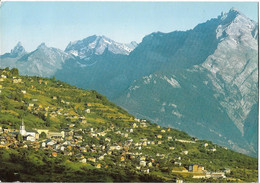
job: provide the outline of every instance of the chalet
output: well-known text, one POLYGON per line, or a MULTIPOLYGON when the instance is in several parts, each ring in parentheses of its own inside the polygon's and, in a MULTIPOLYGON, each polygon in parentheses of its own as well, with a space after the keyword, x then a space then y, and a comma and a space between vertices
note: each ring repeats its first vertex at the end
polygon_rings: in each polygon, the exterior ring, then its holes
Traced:
POLYGON ((141 138, 140 141, 145 142, 147 141, 147 138, 141 138))
POLYGON ((231 172, 230 168, 225 168, 224 171, 226 174, 230 174, 231 172))
POLYGON ((66 151, 65 150, 64 155, 71 156, 74 154, 72 152, 68 152, 66 151))
POLYGON ((62 145, 60 148, 61 151, 64 151, 65 149, 64 145, 63 147, 62 145))
POLYGON ((173 140, 171 136, 166 137, 168 138, 168 142, 169 141, 173 140))
POLYGON ((141 156, 140 159, 140 161, 145 161, 146 159, 146 157, 145 156, 141 156))
POLYGON ((84 157, 84 155, 79 153, 80 154, 76 154, 75 157, 78 159, 83 159, 84 157))
POLYGON ((135 117, 134 121, 140 122, 140 119, 136 118, 135 117))
POLYGON ((133 123, 133 128, 137 128, 138 127, 136 123, 133 123))
POLYGON ((147 124, 143 122, 144 123, 140 123, 140 127, 142 128, 146 128, 147 126, 147 124))
POLYGON ((181 152, 186 155, 188 154, 188 151, 186 150, 181 152))
POLYGON ((92 157, 90 157, 89 156, 88 161, 95 162, 96 162, 96 158, 92 157))
POLYGON ((33 107, 35 105, 33 103, 29 103, 28 105, 29 107, 33 107))
POLYGON ((57 157, 58 153, 57 155, 57 152, 52 152, 52 156, 55 157, 57 157))
POLYGON ((123 156, 121 156, 120 160, 123 161, 125 161, 125 157, 123 156))
POLYGON ((96 133, 99 135, 97 136, 104 136, 102 137, 106 136, 106 133, 105 132, 96 133))
POLYGON ((160 133, 158 136, 157 134, 157 138, 160 138, 161 140, 162 136, 160 133))
POLYGON ((85 163, 87 162, 87 159, 85 158, 83 158, 78 160, 80 161, 78 162, 85 163))
POLYGON ((175 165, 181 166, 183 164, 180 162, 174 162, 175 165))
POLYGON ((22 79, 18 78, 20 79, 13 79, 13 83, 18 84, 16 83, 21 83, 22 81, 22 79))
POLYGON ((225 173, 223 172, 212 172, 211 175, 211 177, 215 179, 216 178, 226 178, 225 173))
POLYGON ((81 121, 82 124, 86 124, 87 122, 88 121, 84 119, 82 120, 81 121))
POLYGON ((70 145, 72 143, 68 141, 64 141, 62 144, 66 146, 66 145, 70 145))
POLYGON ((71 123, 67 124, 67 126, 71 128, 75 126, 75 124, 71 123))
POLYGON ((42 142, 41 145, 41 147, 45 148, 46 146, 46 142, 42 142))
POLYGON ((101 160, 104 160, 104 156, 101 156, 97 159, 101 160))
POLYGON ((24 148, 28 148, 28 146, 29 145, 25 144, 21 147, 24 148))
POLYGON ((55 150, 60 150, 60 146, 61 148, 60 144, 55 144, 54 147, 55 150))
POLYGON ((153 166, 152 162, 149 162, 148 165, 148 167, 152 167, 153 166))
POLYGON ((77 140, 82 140, 83 139, 82 135, 76 134, 74 134, 74 138, 79 139, 77 140))
POLYGON ((146 161, 140 161, 140 166, 145 167, 146 165, 146 161))
POLYGON ((87 148, 85 147, 80 147, 80 151, 83 152, 87 152, 87 148))
POLYGON ((216 150, 216 148, 212 148, 211 150, 210 148, 210 151, 215 152, 216 150))
POLYGON ((110 142, 112 140, 109 138, 105 138, 105 141, 110 142))
POLYGON ((145 174, 149 174, 149 169, 141 169, 141 172, 145 174))
POLYGON ((127 142, 132 143, 133 141, 133 139, 129 139, 128 141, 127 139, 127 142))
POLYGON ((11 130, 5 127, 3 129, 4 134, 5 133, 9 133, 10 131, 11 130))
POLYGON ((109 149, 113 151, 114 150, 121 150, 123 148, 121 146, 117 145, 113 145, 112 147, 111 145, 109 149))
POLYGON ((47 147, 48 146, 52 146, 56 143, 52 140, 49 139, 45 141, 47 147))

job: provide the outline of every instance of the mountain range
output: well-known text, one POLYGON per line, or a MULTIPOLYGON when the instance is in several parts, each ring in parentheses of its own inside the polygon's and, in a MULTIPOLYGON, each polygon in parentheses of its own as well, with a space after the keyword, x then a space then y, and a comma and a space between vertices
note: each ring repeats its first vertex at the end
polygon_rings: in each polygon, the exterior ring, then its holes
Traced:
POLYGON ((43 43, 34 51, 27 53, 20 43, 9 53, 0 56, 0 67, 17 67, 22 75, 33 75, 49 77, 54 76, 58 79, 79 87, 89 89, 94 89, 105 95, 114 102, 138 117, 145 118, 164 126, 177 128, 197 137, 210 140, 221 145, 227 146, 239 152, 253 156, 257 156, 258 96, 258 24, 248 18, 238 10, 232 8, 229 12, 225 13, 204 23, 198 24, 195 28, 185 31, 176 31, 168 33, 156 32, 144 37, 141 43, 132 42, 128 44, 118 43, 104 36, 98 36, 94 35, 81 40, 69 43, 64 51, 54 48, 49 48, 43 43))

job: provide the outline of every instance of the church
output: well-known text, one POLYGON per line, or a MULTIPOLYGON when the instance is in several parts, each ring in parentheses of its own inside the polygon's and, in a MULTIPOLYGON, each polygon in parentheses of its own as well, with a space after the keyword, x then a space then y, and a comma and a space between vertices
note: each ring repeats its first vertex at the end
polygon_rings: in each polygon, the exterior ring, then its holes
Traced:
POLYGON ((19 131, 21 135, 23 138, 24 139, 30 141, 35 141, 39 139, 39 133, 37 132, 32 132, 26 131, 23 119, 22 121, 22 125, 20 127, 20 131, 19 131))

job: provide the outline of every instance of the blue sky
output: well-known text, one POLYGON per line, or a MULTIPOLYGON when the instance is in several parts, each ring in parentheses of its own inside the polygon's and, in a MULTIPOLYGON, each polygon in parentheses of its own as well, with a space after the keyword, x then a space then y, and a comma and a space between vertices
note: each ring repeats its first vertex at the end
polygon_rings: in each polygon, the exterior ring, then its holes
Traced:
POLYGON ((142 38, 146 35, 156 31, 169 32, 176 30, 186 30, 191 29, 198 24, 206 21, 211 18, 216 18, 223 11, 227 13, 233 6, 250 18, 256 21, 258 20, 258 9, 256 1, 248 3, 244 2, 158 2, 3 2, 0 11, 0 23, 1 33, 0 37, 1 47, 0 45, 1 53, 9 52, 20 40, 27 51, 31 51, 37 48, 40 43, 45 42, 47 46, 61 48, 63 51, 69 42, 81 39, 93 35, 104 35, 116 41, 125 43, 133 41, 141 42, 142 38))

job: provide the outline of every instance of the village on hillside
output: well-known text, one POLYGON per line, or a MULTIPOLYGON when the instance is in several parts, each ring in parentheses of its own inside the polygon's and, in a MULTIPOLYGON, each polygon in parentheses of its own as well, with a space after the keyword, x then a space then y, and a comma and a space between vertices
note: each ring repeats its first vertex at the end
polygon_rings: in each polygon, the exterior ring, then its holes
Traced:
MULTIPOLYGON (((51 150, 53 158, 54 158, 61 154, 69 156, 76 161, 83 163, 89 163, 97 168, 107 168, 105 161, 105 157, 110 156, 116 156, 120 157, 119 166, 122 166, 130 160, 135 160, 132 162, 136 162, 136 171, 145 174, 149 174, 151 170, 150 169, 154 167, 161 167, 157 160, 158 159, 167 159, 167 155, 158 152, 155 156, 150 156, 147 154, 141 152, 143 147, 149 148, 149 145, 159 145, 163 143, 162 137, 166 130, 161 130, 162 134, 158 134, 154 141, 150 141, 145 138, 142 138, 137 142, 130 138, 126 141, 120 143, 113 143, 110 138, 106 137, 107 133, 112 132, 127 137, 131 136, 130 134, 134 132, 135 128, 145 128, 148 126, 144 120, 135 119, 139 122, 133 123, 133 128, 125 129, 121 131, 116 131, 113 126, 111 128, 101 131, 94 128, 73 130, 73 127, 59 132, 54 132, 44 129, 34 129, 30 131, 26 130, 24 121, 21 122, 21 125, 19 130, 0 127, 0 148, 27 148, 51 150), (104 145, 98 145, 87 143, 89 142, 83 143, 83 134, 86 134, 93 138, 105 137, 105 141, 104 145), (87 152, 96 154, 90 157, 87 152)), ((175 157, 174 166, 171 173, 190 174, 194 177, 191 178, 226 178, 225 174, 230 174, 230 169, 226 168, 224 171, 212 172, 207 171, 203 166, 196 164, 192 164, 186 168, 182 166, 182 156, 175 157)), ((193 141, 178 139, 174 139, 168 135, 167 141, 172 141, 174 140, 183 143, 196 143, 196 139, 193 141)), ((183 150, 181 154, 184 156, 188 154, 189 150, 183 150)), ((175 147, 169 147, 169 151, 174 151, 175 147)), ((207 142, 203 146, 208 147, 207 142)), ((211 151, 217 151, 214 147, 211 151)))
MULTIPOLYGON (((24 82, 22 78, 15 76, 7 76, 2 72, 0 80, 0 94, 8 88, 6 82, 19 86, 18 91, 23 98, 21 101, 28 111, 33 115, 38 116, 42 113, 48 127, 50 119, 55 120, 61 117, 67 122, 58 130, 50 130, 50 128, 27 128, 27 120, 21 119, 19 129, 11 123, 7 125, 0 125, 0 149, 19 149, 17 148, 51 151, 51 158, 56 158, 62 155, 69 157, 70 161, 85 164, 100 169, 105 169, 109 167, 108 161, 119 167, 123 167, 131 165, 138 174, 147 174, 158 171, 168 171, 168 174, 172 174, 188 176, 194 179, 206 179, 210 178, 217 179, 233 179, 225 177, 232 172, 229 167, 223 167, 217 171, 208 171, 203 164, 193 162, 189 155, 194 154, 193 150, 193 146, 199 146, 204 152, 216 153, 220 148, 227 150, 227 148, 213 145, 187 136, 178 136, 180 132, 175 136, 174 129, 162 127, 151 123, 143 119, 125 117, 113 109, 107 109, 105 105, 99 103, 91 102, 87 103, 85 108, 81 111, 75 109, 71 111, 72 102, 64 97, 52 95, 44 99, 53 103, 52 107, 42 103, 43 100, 31 95, 32 91, 44 93, 37 89, 38 85, 44 86, 48 85, 48 81, 43 79, 35 80, 30 79, 31 84, 29 89, 23 88, 24 82), (107 119, 115 119, 113 115, 118 114, 119 119, 123 121, 125 126, 122 127, 112 123, 108 125, 94 125, 96 119, 104 123, 106 122, 92 116, 94 112, 102 115, 107 119)), ((10 110, 3 110, 2 108, 1 112, 10 112, 10 110)), ((60 83, 58 87, 63 87, 60 83)), ((177 180, 181 183, 181 178, 177 180)))

